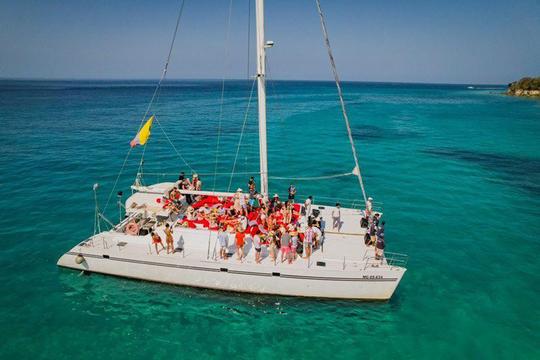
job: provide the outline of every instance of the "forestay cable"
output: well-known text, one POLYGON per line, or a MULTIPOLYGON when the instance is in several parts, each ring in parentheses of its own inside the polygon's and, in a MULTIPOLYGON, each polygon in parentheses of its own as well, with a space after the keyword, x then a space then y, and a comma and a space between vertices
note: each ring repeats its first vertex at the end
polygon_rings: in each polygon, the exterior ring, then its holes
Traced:
POLYGON ((325 42, 336 85, 343 115, 346 125, 349 139, 354 159, 357 172, 356 172, 361 189, 365 204, 367 203, 367 199, 360 168, 355 146, 349 121, 343 96, 339 78, 335 62, 330 44, 327 30, 325 20, 320 3, 320 0, 315 0, 320 19, 321 25, 322 30, 325 42))
POLYGON ((222 79, 221 87, 220 110, 218 124, 218 134, 216 143, 215 164, 214 169, 214 173, 213 190, 215 190, 216 186, 218 166, 219 160, 219 150, 221 137, 222 125, 223 113, 224 101, 225 85, 226 75, 229 63, 229 49, 230 27, 231 23, 232 11, 233 0, 230 0, 229 4, 228 13, 226 34, 225 49, 225 66, 224 73, 222 79))
MULTIPOLYGON (((162 83, 166 76, 172 52, 176 38, 183 12, 185 3, 185 0, 182 0, 176 21, 175 29, 163 71, 159 80, 155 88, 150 101, 142 118, 139 126, 137 132, 138 133, 141 129, 149 113, 153 103, 157 96, 162 83)), ((109 204, 113 194, 116 189, 119 179, 122 174, 130 154, 131 154, 132 148, 130 148, 127 154, 119 173, 118 174, 115 181, 103 210, 105 212, 109 204)), ((140 171, 144 160, 144 155, 146 147, 145 143, 143 151, 139 165, 138 173, 140 171)))
MULTIPOLYGON (((183 13, 185 2, 185 0, 182 0, 176 21, 175 28, 172 39, 170 44, 168 53, 162 73, 161 77, 157 84, 151 99, 144 116, 141 121, 139 128, 139 132, 142 126, 144 121, 148 115, 152 106, 154 102, 158 100, 160 93, 162 83, 165 79, 172 54, 180 23, 183 13)), ((148 143, 144 145, 139 166, 138 173, 141 172, 144 160, 145 151, 148 143)), ((184 159, 173 145, 175 151, 186 164, 187 164, 184 159)), ((165 134, 163 129, 160 124, 160 127, 165 134)), ((173 144, 169 140, 169 143, 173 144)), ((187 166, 191 169, 189 165, 187 166)))
POLYGON ((235 169, 242 140, 249 113, 249 111, 254 90, 257 79, 255 78, 253 82, 252 81, 252 85, 248 102, 245 112, 244 119, 237 148, 231 173, 228 186, 228 191, 230 191, 231 186, 235 171, 235 169))

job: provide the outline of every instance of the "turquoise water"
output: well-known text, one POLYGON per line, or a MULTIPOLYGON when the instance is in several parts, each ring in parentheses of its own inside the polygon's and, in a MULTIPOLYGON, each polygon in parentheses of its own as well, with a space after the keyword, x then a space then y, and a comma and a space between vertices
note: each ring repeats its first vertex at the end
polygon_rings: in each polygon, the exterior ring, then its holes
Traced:
MULTIPOLYGON (((212 358, 216 357, 255 358, 463 358, 540 359, 538 292, 540 288, 540 138, 540 101, 502 96, 503 87, 481 87, 471 90, 463 86, 344 83, 344 88, 368 193, 384 205, 389 251, 409 253, 408 271, 391 301, 379 303, 319 300, 237 294, 154 284, 96 275, 85 276, 55 267, 58 256, 92 233, 92 183, 100 183, 99 203, 105 204, 151 93, 151 82, 28 82, 4 81, 0 83, 0 133, 3 144, 0 159, 0 247, 0 317, 0 358, 212 358)), ((269 84, 269 170, 273 176, 317 176, 349 172, 353 163, 333 84, 322 82, 278 82, 269 84)), ((204 174, 214 173, 217 130, 220 111, 220 83, 207 81, 172 82, 163 90, 155 111, 167 135, 194 170, 204 174)), ((233 81, 226 85, 217 171, 230 173, 244 119, 251 84, 233 81)), ((146 173, 175 173, 188 169, 177 156, 159 127, 155 125, 145 156, 146 173)), ((360 198, 358 184, 350 177, 314 182, 297 181, 300 197, 360 198)), ((236 172, 257 172, 256 101, 250 108, 236 166, 236 172)), ((128 192, 141 156, 140 147, 131 152, 117 190, 128 192)), ((271 191, 283 194, 289 183, 284 180, 271 180, 271 191)), ((217 189, 227 189, 230 177, 221 175, 215 184, 217 189)), ((245 186, 247 174, 232 178, 232 187, 245 186)), ((106 214, 117 220, 114 194, 106 214)), ((203 174, 204 187, 213 188, 214 178, 203 174)), ((147 182, 166 180, 167 176, 147 175, 147 182)))

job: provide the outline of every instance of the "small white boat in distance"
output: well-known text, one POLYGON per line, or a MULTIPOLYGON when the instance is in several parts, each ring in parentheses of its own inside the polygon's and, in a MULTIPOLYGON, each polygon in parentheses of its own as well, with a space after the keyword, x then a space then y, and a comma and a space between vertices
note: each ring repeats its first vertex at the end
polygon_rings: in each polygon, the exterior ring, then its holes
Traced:
MULTIPOLYGON (((377 211, 382 217, 382 208, 372 207, 372 202, 366 196, 355 147, 319 1, 317 1, 323 33, 335 78, 340 102, 354 159, 354 170, 346 175, 357 176, 363 200, 354 202, 351 195, 347 201, 332 200, 320 201, 321 197, 314 196, 314 203, 306 206, 292 202, 288 205, 295 209, 294 220, 285 220, 281 226, 292 226, 293 231, 311 235, 310 224, 316 224, 321 230, 313 246, 305 240, 303 255, 292 261, 282 261, 278 251, 276 262, 269 254, 275 247, 262 246, 260 262, 256 261, 254 234, 258 231, 271 234, 277 227, 271 227, 269 219, 263 218, 260 206, 256 225, 250 224, 253 233, 239 226, 229 229, 228 256, 221 258, 217 228, 203 221, 198 223, 188 221, 188 213, 195 206, 194 201, 214 201, 225 216, 230 216, 224 204, 244 195, 239 190, 235 193, 210 191, 202 191, 198 188, 181 190, 174 207, 163 206, 171 197, 171 192, 179 183, 163 182, 147 186, 142 184, 142 170, 138 173, 129 198, 122 204, 119 197, 118 205, 122 213, 120 222, 115 225, 104 216, 96 203, 94 235, 74 246, 57 260, 59 266, 89 273, 96 273, 170 284, 248 293, 325 298, 387 300, 393 295, 405 272, 407 255, 379 251, 376 255, 374 246, 365 244, 367 223, 373 223, 373 216, 377 211), (157 251, 150 233, 154 232, 164 239, 167 224, 171 228, 175 252, 157 251), (244 248, 245 258, 236 260, 235 231, 246 232, 244 248), (109 230, 101 231, 102 222, 109 224, 109 230), (313 249, 311 256, 307 256, 307 250, 313 249), (337 201, 346 206, 337 208, 337 201)), ((264 204, 269 194, 266 138, 265 51, 274 44, 264 38, 264 0, 256 0, 257 47, 257 81, 260 161, 260 199, 264 204)), ((141 128, 131 146, 146 145, 154 119, 160 121, 153 114, 141 128)), ((162 76, 156 88, 156 94, 165 76, 169 60, 168 58, 162 76)))

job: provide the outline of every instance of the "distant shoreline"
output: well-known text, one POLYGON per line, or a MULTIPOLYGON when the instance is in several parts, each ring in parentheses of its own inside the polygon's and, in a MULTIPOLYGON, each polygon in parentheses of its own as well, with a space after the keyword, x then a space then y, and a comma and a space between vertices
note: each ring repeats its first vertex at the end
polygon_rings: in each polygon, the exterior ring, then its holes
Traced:
POLYGON ((531 77, 525 77, 517 81, 513 82, 509 84, 506 94, 511 96, 532 97, 540 97, 540 77, 533 78, 531 77))

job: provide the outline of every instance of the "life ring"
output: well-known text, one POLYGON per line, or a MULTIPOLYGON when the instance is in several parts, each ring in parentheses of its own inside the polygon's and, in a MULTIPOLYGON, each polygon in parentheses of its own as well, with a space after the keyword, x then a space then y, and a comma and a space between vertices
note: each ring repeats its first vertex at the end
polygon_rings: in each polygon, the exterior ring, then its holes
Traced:
POLYGON ((139 227, 137 223, 133 222, 131 222, 127 224, 125 229, 125 233, 129 235, 138 235, 139 231, 139 227))

